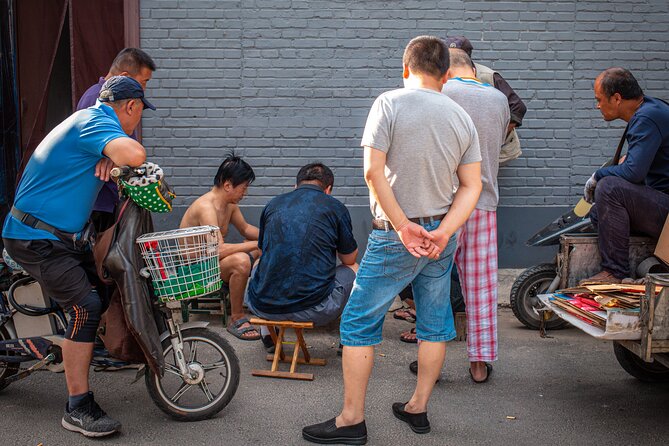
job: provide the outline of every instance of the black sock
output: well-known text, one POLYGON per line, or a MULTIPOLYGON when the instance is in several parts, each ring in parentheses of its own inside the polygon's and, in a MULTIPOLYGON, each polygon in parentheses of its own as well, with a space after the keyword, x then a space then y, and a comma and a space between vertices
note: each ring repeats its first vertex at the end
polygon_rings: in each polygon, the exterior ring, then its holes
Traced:
POLYGON ((68 406, 70 411, 71 411, 81 406, 88 401, 89 395, 91 395, 90 391, 85 393, 77 395, 72 395, 68 396, 68 406))

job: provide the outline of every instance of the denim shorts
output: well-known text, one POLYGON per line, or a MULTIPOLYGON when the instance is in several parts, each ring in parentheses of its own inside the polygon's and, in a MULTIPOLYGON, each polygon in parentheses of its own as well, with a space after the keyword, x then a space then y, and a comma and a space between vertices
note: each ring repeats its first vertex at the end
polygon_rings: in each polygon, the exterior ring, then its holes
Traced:
MULTIPOLYGON (((417 315, 416 322, 416 333, 418 339, 431 342, 444 342, 454 339, 456 335, 450 299, 451 272, 453 264, 453 257, 456 247, 456 237, 452 236, 439 259, 433 260, 426 257, 416 258, 407 251, 395 231, 373 230, 368 239, 367 248, 360 265, 349 301, 342 315, 340 328, 341 344, 348 346, 369 346, 379 344, 382 340, 382 326, 387 312, 396 295, 408 285, 412 284, 417 315)), ((439 220, 422 226, 430 232, 439 226, 439 220)))

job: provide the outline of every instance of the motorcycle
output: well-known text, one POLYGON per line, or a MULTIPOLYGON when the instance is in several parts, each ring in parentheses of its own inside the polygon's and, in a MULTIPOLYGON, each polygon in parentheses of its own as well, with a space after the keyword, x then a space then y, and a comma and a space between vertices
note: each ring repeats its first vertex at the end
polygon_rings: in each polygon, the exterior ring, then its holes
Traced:
MULTIPOLYGON (((172 418, 181 421, 195 421, 210 418, 225 408, 237 392, 240 376, 239 361, 233 347, 217 333, 207 328, 208 322, 177 323, 167 302, 216 294, 221 286, 218 264, 218 227, 198 227, 178 230, 144 234, 137 239, 136 250, 141 252, 147 266, 139 271, 155 298, 147 294, 142 303, 150 313, 151 324, 155 324, 149 331, 156 333, 154 354, 159 360, 145 352, 145 363, 133 364, 114 358, 104 346, 96 341, 92 365, 97 372, 133 367, 139 369, 135 381, 144 376, 148 393, 157 407, 172 418)), ((62 309, 42 293, 38 283, 7 256, 4 264, 0 266, 0 390, 39 371, 59 372, 63 370, 61 349, 68 320, 62 309)), ((143 174, 143 170, 127 169, 115 172, 118 177, 143 174)))

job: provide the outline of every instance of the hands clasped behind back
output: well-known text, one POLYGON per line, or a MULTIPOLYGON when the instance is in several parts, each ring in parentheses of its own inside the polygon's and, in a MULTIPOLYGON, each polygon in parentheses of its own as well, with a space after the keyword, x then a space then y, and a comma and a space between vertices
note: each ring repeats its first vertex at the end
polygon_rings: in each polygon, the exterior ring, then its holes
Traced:
POLYGON ((419 224, 409 221, 406 225, 397 230, 398 236, 409 253, 415 257, 419 258, 424 256, 433 259, 438 259, 441 253, 445 248, 450 237, 437 230, 429 232, 419 224))

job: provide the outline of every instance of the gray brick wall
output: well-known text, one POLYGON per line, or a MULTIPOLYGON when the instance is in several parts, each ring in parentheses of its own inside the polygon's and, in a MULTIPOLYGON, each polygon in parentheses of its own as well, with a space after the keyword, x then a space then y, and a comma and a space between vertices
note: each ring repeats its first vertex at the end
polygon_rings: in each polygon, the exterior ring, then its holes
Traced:
POLYGON ((351 1, 250 0, 238 1, 195 1, 141 0, 141 46, 153 56, 159 68, 149 86, 148 94, 160 109, 155 113, 147 112, 143 121, 144 141, 152 158, 166 168, 179 196, 177 205, 185 206, 208 189, 220 160, 232 150, 248 159, 259 177, 244 204, 263 205, 271 197, 291 188, 297 168, 310 160, 321 160, 334 168, 337 179, 335 195, 351 207, 367 206, 367 191, 362 178, 362 162, 359 142, 369 106, 380 92, 401 86, 400 72, 402 51, 409 39, 419 34, 466 35, 473 41, 475 59, 500 71, 527 104, 529 110, 520 133, 525 155, 500 170, 501 205, 506 207, 565 206, 574 201, 588 175, 614 151, 624 123, 604 123, 594 105, 591 82, 599 71, 615 64, 631 68, 648 94, 668 98, 669 2, 662 0, 543 1, 351 1))

